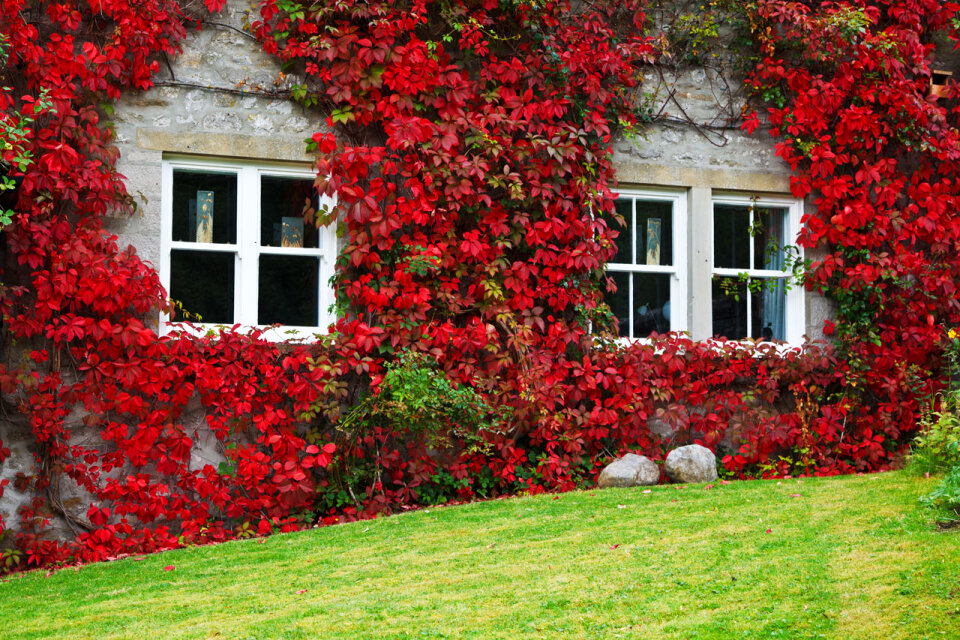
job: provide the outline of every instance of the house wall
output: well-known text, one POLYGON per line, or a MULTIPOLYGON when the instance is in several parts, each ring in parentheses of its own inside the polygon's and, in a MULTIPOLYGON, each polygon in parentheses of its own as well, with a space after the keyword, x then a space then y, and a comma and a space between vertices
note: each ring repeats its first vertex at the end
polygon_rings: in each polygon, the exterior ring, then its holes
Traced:
MULTIPOLYGON (((121 248, 131 244, 144 259, 159 267, 161 260, 161 168, 164 157, 183 156, 278 161, 309 167, 311 159, 303 142, 323 126, 316 115, 283 98, 292 78, 281 79, 279 64, 243 31, 251 0, 229 0, 222 15, 185 39, 182 55, 162 66, 156 87, 147 92, 130 92, 117 103, 112 120, 120 155, 119 167, 138 206, 134 216, 116 216, 107 221, 107 230, 118 235, 121 248)), ((657 118, 638 141, 623 139, 615 144, 615 163, 622 186, 672 188, 686 193, 690 222, 687 226, 690 263, 688 289, 691 294, 687 325, 696 339, 711 335, 710 292, 711 196, 717 192, 764 196, 789 196, 789 169, 775 157, 772 140, 761 132, 749 137, 738 132, 739 86, 734 80, 703 69, 691 69, 676 73, 648 77, 644 90, 649 92, 652 111, 657 118)), ((13 453, 0 467, 0 477, 11 481, 0 501, 0 513, 9 523, 28 498, 14 487, 17 472, 29 473, 34 460, 28 449, 32 440, 27 425, 8 420, 0 424, 0 437, 13 453)), ((195 464, 216 463, 223 458, 214 439, 205 434, 202 408, 192 407, 187 423, 195 426, 195 464)), ((807 335, 820 338, 823 320, 831 315, 830 307, 821 297, 807 293, 804 304, 807 335)), ((78 417, 70 423, 78 442, 89 436, 78 417)), ((83 501, 68 493, 79 518, 84 513, 83 501)), ((69 533, 61 521, 54 532, 69 533)))
MULTIPOLYGON (((129 93, 117 104, 113 119, 121 158, 119 166, 139 207, 133 217, 117 217, 107 227, 119 236, 120 246, 133 245, 145 260, 160 266, 161 213, 160 168, 164 156, 181 155, 310 163, 303 140, 324 127, 320 119, 282 96, 292 79, 280 80, 280 65, 242 30, 254 3, 250 0, 230 0, 219 19, 187 37, 182 54, 162 67, 157 87, 148 92, 129 93)), ((689 262, 687 289, 691 294, 686 325, 695 339, 711 336, 710 295, 711 195, 716 192, 754 196, 789 196, 789 168, 775 156, 773 141, 762 129, 750 137, 739 131, 743 98, 740 84, 731 74, 704 68, 649 72, 642 87, 655 121, 638 140, 622 139, 615 144, 615 164, 622 187, 676 188, 687 192, 689 262)), ((821 339, 823 321, 832 314, 829 302, 810 292, 804 298, 805 335, 821 339)))

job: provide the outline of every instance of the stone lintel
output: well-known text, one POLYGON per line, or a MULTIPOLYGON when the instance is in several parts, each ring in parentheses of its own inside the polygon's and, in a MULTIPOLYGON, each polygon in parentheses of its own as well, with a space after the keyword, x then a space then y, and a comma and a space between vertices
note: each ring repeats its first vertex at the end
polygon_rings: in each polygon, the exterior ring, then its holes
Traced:
POLYGON ((618 181, 621 185, 689 188, 693 187, 710 189, 714 191, 736 191, 759 195, 771 194, 784 195, 790 193, 789 174, 776 172, 712 168, 669 166, 636 162, 615 163, 618 181))
POLYGON ((178 154, 205 155, 235 158, 299 162, 311 162, 316 158, 306 151, 306 143, 302 140, 278 135, 268 136, 257 136, 229 133, 177 133, 148 128, 138 127, 136 131, 137 144, 140 148, 178 154))

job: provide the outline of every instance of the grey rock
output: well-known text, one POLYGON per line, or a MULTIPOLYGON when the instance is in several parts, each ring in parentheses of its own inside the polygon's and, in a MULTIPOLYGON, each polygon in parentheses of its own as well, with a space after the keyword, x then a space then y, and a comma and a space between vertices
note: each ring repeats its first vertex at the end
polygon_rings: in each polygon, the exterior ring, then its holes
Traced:
POLYGON ((692 483, 713 481, 717 479, 716 460, 714 453, 707 448, 700 445, 686 445, 672 450, 667 456, 664 467, 665 472, 672 481, 682 483, 692 483))
POLYGON ((604 467, 598 479, 599 488, 618 487, 626 487, 655 485, 659 482, 660 471, 657 465, 646 457, 634 454, 627 454, 604 467))

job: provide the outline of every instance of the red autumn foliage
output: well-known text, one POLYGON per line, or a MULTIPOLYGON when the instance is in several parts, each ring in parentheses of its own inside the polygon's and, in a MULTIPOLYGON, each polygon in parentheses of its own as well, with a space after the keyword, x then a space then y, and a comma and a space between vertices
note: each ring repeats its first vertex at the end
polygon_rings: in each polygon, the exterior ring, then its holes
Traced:
POLYGON ((807 283, 838 301, 837 344, 780 352, 772 344, 696 343, 677 335, 626 346, 607 338, 603 265, 613 253, 612 231, 598 214, 613 210, 611 141, 620 128, 638 126, 638 69, 658 56, 640 3, 405 2, 325 3, 307 8, 263 0, 254 30, 266 50, 305 74, 299 97, 337 114, 336 134, 316 133, 319 191, 339 196, 346 236, 337 276, 338 299, 349 312, 336 326, 335 339, 313 345, 278 345, 229 329, 209 338, 177 333, 160 338, 145 319, 166 303, 156 272, 102 230, 105 212, 130 206, 98 101, 150 86, 159 53, 176 54, 188 21, 175 0, 93 0, 82 2, 7 0, 0 7, 0 28, 19 87, 0 94, 5 119, 46 95, 51 107, 35 119, 26 141, 35 161, 25 171, 16 218, 6 230, 13 268, 0 295, 5 332, 32 347, 29 366, 0 369, 0 388, 18 402, 35 435, 36 470, 21 487, 37 496, 15 536, 29 564, 92 560, 365 517, 436 501, 574 488, 592 480, 600 461, 626 449, 662 458, 664 442, 649 427, 656 418, 687 440, 724 452, 723 465, 732 474, 837 473, 885 468, 897 461, 914 428, 920 400, 938 388, 942 325, 956 325, 958 159, 955 89, 939 100, 927 99, 932 31, 953 32, 958 5, 927 0, 818 5, 762 0, 750 17, 764 57, 750 78, 753 88, 769 99, 779 154, 795 167, 794 192, 817 201, 799 242, 827 248, 807 283), (337 420, 363 393, 377 393, 388 363, 404 350, 428 354, 452 383, 476 389, 500 419, 497 427, 467 438, 450 431, 442 449, 406 424, 374 424, 352 441, 337 433, 337 420), (223 465, 196 467, 191 454, 201 425, 189 418, 196 408, 225 451, 223 465), (83 518, 58 501, 60 484, 69 480, 90 494, 83 518), (45 520, 67 516, 78 535, 60 543, 43 537, 45 520), (76 445, 66 424, 74 411, 99 435, 97 444, 76 445))

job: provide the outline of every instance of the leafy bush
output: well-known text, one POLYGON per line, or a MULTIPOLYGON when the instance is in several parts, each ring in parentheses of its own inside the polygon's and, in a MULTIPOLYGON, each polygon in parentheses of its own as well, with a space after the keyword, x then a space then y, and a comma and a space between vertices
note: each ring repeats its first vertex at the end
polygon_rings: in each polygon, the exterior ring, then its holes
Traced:
POLYGON ((498 425, 508 414, 501 411, 495 420, 493 411, 481 394, 469 386, 452 384, 434 359, 422 353, 406 351, 387 366, 376 390, 358 402, 338 423, 336 439, 341 453, 319 495, 318 513, 342 512, 352 518, 351 504, 360 512, 391 511, 394 506, 402 505, 443 503, 458 496, 471 484, 462 473, 456 476, 442 469, 441 463, 455 459, 459 456, 483 453, 488 449, 487 436, 498 432, 498 425))
POLYGON ((934 414, 932 421, 927 421, 923 429, 916 439, 909 463, 909 468, 918 473, 941 473, 960 466, 960 418, 955 409, 948 406, 938 413, 934 414))
POLYGON ((960 517, 960 465, 952 468, 933 492, 921 498, 921 503, 943 511, 948 521, 957 521, 960 517))
POLYGON ((479 434, 495 427, 492 410, 480 394, 467 385, 454 386, 438 367, 436 361, 419 352, 405 352, 395 361, 387 365, 378 393, 369 395, 352 409, 340 422, 339 430, 350 433, 372 426, 380 426, 414 437, 422 437, 429 446, 441 447, 449 444, 451 438, 467 440, 479 444, 483 441, 479 434))

